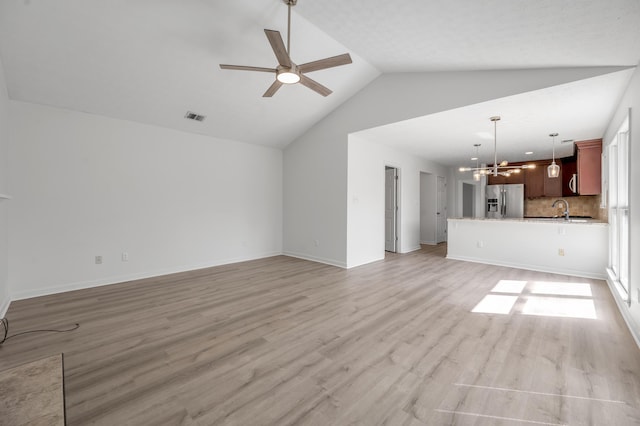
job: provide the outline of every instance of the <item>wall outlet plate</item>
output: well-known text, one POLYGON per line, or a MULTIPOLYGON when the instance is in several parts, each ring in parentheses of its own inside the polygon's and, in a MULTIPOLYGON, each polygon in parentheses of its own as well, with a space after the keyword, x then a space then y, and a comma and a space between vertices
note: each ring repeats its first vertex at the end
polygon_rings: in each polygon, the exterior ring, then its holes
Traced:
POLYGON ((102 264, 103 259, 101 255, 96 255, 95 258, 95 264, 102 264))

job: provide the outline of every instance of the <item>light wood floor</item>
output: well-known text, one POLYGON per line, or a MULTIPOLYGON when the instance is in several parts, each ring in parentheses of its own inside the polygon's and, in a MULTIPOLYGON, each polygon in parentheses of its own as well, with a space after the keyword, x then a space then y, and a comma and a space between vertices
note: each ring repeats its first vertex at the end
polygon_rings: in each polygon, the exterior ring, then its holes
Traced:
POLYGON ((35 328, 68 327, 79 321, 80 330, 61 334, 29 334, 11 339, 0 348, 0 370, 63 351, 65 362, 66 401, 68 425, 137 425, 303 425, 627 425, 640 424, 640 352, 630 336, 604 282, 444 259, 446 247, 442 245, 403 255, 388 255, 387 260, 348 270, 282 256, 139 281, 13 302, 8 313, 12 333, 35 328), (527 283, 506 315, 470 312, 486 296, 501 296, 492 290, 500 280, 521 280, 527 283), (594 308, 597 319, 561 317, 525 314, 533 300, 544 301, 537 307, 562 310, 563 302, 594 308), (553 288, 563 289, 562 283, 571 283, 564 295, 536 295, 536 282, 558 282, 553 288), (592 291, 592 295, 569 296, 575 286, 592 291))

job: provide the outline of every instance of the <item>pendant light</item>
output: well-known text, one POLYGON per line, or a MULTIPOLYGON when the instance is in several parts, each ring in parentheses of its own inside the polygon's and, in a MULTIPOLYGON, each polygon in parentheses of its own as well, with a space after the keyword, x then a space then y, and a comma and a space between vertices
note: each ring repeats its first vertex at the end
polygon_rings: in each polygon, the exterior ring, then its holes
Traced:
POLYGON ((556 164, 555 159, 555 137, 558 136, 558 133, 552 133, 548 136, 552 137, 552 141, 553 153, 552 162, 547 168, 547 173, 549 178, 558 178, 559 176, 560 170, 560 166, 556 164))

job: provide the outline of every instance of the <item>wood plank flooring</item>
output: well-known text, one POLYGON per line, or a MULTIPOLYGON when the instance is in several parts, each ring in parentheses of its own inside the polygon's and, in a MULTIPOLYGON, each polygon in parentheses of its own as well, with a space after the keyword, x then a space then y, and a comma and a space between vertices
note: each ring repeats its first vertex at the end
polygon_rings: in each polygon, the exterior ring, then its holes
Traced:
POLYGON ((442 245, 403 255, 388 255, 386 260, 348 270, 282 256, 14 302, 8 313, 12 333, 38 328, 68 328, 78 321, 80 328, 70 333, 28 334, 11 339, 0 347, 0 370, 62 352, 65 356, 66 409, 68 425, 630 425, 640 424, 640 352, 631 337, 604 282, 444 259, 446 246, 442 245), (506 314, 471 312, 486 295, 499 301, 506 314), (493 290, 501 280, 524 281, 523 291, 509 294, 493 290), (538 282, 552 282, 556 291, 541 291, 538 282), (588 292, 571 295, 577 287, 588 292), (540 302, 532 313, 532 302, 540 302))

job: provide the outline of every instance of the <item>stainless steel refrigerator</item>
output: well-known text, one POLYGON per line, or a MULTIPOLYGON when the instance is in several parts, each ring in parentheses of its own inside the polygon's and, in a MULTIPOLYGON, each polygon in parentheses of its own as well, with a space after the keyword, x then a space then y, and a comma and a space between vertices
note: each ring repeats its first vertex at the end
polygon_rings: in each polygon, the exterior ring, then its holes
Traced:
POLYGON ((504 185, 488 185, 486 188, 486 217, 495 219, 506 218, 522 218, 524 214, 524 184, 506 184, 504 185))

